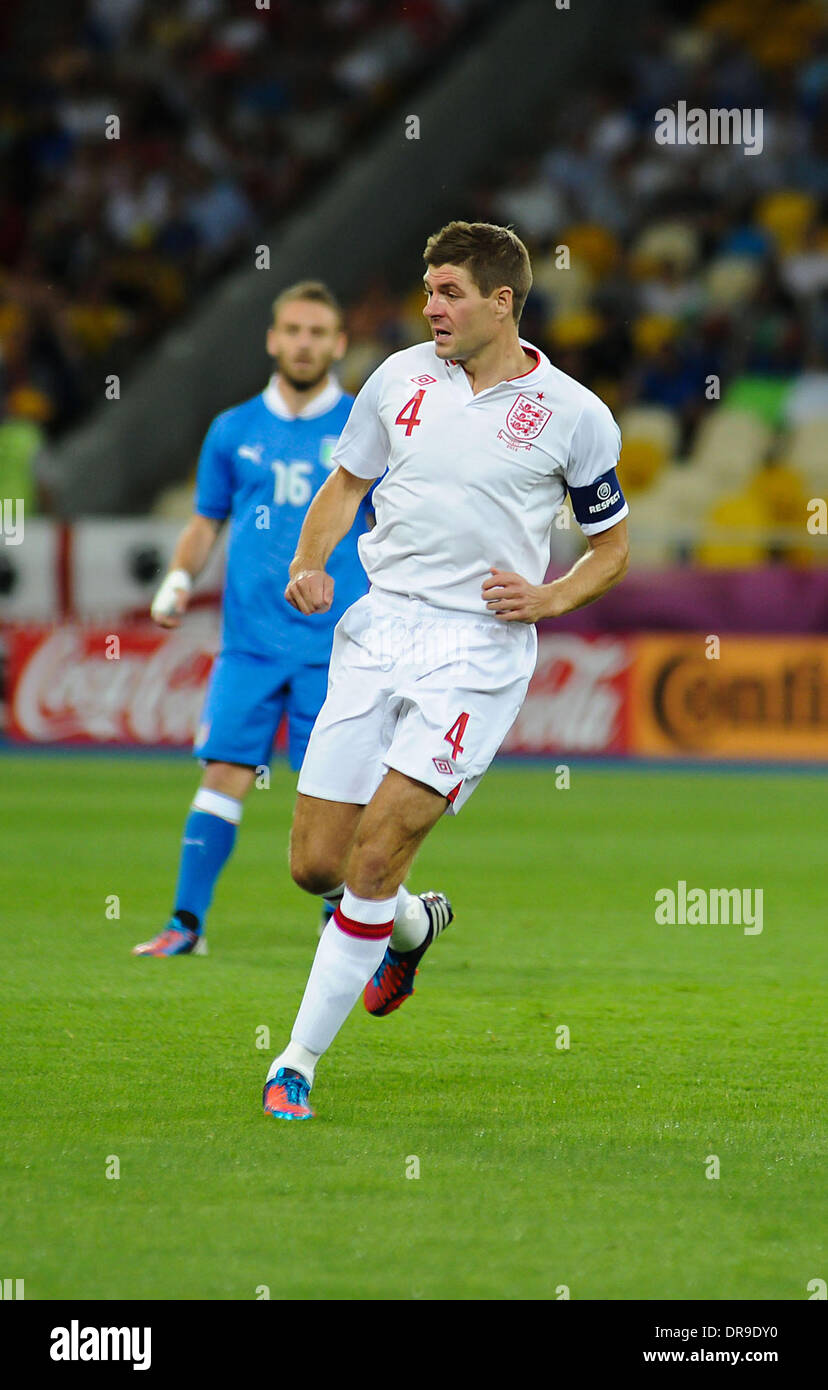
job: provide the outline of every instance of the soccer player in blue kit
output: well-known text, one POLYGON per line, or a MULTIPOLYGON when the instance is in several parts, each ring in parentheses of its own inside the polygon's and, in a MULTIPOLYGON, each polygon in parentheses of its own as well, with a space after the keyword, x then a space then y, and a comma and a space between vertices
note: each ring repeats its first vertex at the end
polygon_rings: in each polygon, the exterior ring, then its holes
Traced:
POLYGON ((332 609, 309 620, 284 599, 288 573, 308 507, 329 474, 332 454, 353 402, 329 372, 346 348, 341 311, 332 294, 320 282, 306 281, 289 287, 276 298, 266 348, 278 366, 263 393, 215 417, 205 438, 198 465, 194 514, 179 538, 168 572, 152 604, 152 617, 163 628, 177 627, 187 607, 194 579, 203 568, 226 518, 230 525, 223 607, 221 648, 214 665, 193 752, 207 765, 185 824, 172 917, 158 936, 133 948, 136 955, 206 954, 205 922, 216 882, 234 847, 245 798, 253 786, 258 768, 270 762, 273 740, 284 711, 288 717, 290 765, 298 770, 317 714, 325 698, 333 630, 344 611, 367 592, 367 580, 358 556, 357 542, 371 518, 369 496, 333 555, 328 571, 336 577, 336 598, 332 609))

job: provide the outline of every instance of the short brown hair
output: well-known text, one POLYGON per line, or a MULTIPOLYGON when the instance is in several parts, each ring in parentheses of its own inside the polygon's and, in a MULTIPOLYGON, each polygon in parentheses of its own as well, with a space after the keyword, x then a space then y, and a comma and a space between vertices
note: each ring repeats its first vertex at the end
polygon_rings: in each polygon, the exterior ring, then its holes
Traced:
POLYGON ((310 301, 324 304, 334 312, 337 317, 339 327, 343 327, 344 317, 341 306, 333 294, 323 282, 314 280, 304 280, 296 283, 284 289, 273 302, 272 309, 274 325, 282 307, 289 302, 300 301, 310 301))
POLYGON ((532 274, 529 255, 525 245, 512 229, 495 224, 454 220, 428 238, 423 255, 427 266, 447 264, 465 266, 483 296, 487 297, 504 284, 513 290, 513 317, 518 323, 532 283, 532 274))

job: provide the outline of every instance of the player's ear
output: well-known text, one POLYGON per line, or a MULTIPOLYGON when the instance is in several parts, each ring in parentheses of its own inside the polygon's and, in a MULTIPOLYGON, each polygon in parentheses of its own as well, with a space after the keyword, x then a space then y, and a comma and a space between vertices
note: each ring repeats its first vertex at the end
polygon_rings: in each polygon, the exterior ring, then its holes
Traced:
POLYGON ((344 356, 347 349, 347 337, 344 331, 340 331, 337 336, 333 353, 333 361, 340 361, 344 356))
POLYGON ((275 325, 271 325, 267 332, 266 339, 266 350, 268 355, 275 358, 278 354, 277 350, 275 325))
POLYGON ((502 286, 496 292, 496 311, 499 318, 503 319, 512 315, 512 306, 513 292, 510 286, 502 286))

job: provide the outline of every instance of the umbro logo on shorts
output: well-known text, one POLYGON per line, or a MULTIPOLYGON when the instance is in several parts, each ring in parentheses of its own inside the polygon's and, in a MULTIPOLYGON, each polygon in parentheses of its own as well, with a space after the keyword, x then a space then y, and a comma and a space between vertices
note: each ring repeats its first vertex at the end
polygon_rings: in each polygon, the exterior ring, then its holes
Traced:
POLYGON ((447 759, 434 757, 433 762, 438 772, 447 775, 453 775, 455 770, 451 762, 447 759))

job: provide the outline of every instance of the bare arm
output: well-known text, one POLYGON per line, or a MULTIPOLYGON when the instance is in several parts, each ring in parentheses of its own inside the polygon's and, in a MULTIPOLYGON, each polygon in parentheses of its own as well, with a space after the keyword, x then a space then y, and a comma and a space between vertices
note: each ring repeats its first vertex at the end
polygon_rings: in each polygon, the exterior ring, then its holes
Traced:
POLYGON ((194 580, 206 564, 222 525, 220 521, 194 514, 182 531, 177 542, 170 565, 170 570, 182 569, 189 573, 194 580))
POLYGON ((493 570, 482 586, 483 597, 489 610, 508 621, 535 622, 542 618, 557 617, 592 602, 606 592, 622 578, 628 567, 629 552, 626 519, 587 539, 588 549, 565 575, 548 584, 532 585, 515 573, 493 570))
POLYGON ((285 591, 286 600, 303 613, 325 612, 330 608, 333 599, 334 581, 323 569, 336 546, 352 526, 360 504, 375 480, 360 478, 339 466, 329 477, 316 495, 307 512, 300 535, 295 556, 289 567, 290 581, 285 591))
POLYGON ((629 549, 626 518, 614 526, 587 538, 588 548, 566 575, 542 587, 547 595, 547 610, 544 616, 556 617, 583 606, 600 597, 618 582, 627 571, 629 560, 629 549))
POLYGON ((180 585, 174 584, 175 576, 188 575, 191 581, 196 578, 206 564, 222 525, 220 521, 194 514, 182 531, 177 541, 167 575, 153 601, 151 612, 154 621, 164 628, 177 628, 188 605, 190 590, 185 581, 180 585), (171 597, 174 603, 173 611, 169 611, 171 597))

